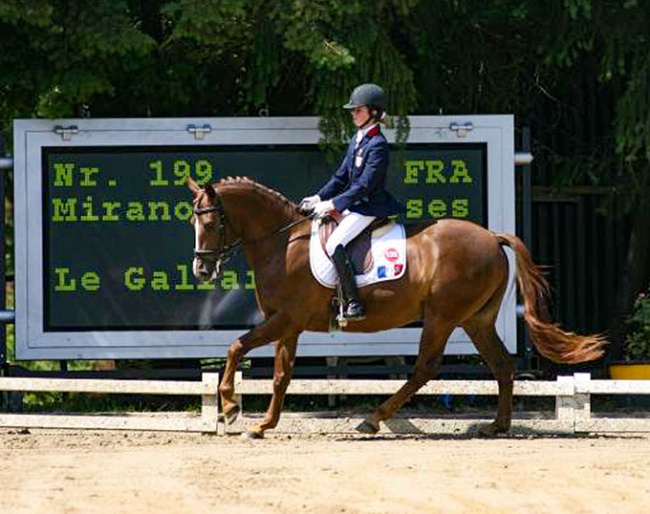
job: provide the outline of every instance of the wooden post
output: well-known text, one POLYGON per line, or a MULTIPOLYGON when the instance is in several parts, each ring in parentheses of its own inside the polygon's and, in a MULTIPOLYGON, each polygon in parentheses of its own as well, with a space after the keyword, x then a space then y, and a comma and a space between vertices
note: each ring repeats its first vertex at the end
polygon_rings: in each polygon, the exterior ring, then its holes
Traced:
POLYGON ((217 373, 208 372, 202 374, 202 382, 209 389, 210 393, 202 395, 202 403, 201 414, 203 429, 204 432, 214 433, 217 432, 218 426, 218 396, 219 374, 217 373))
POLYGON ((234 385, 234 400, 239 407, 241 415, 243 413, 243 395, 237 393, 241 388, 243 380, 243 375, 241 371, 235 372, 234 385))
POLYGON ((574 373, 576 391, 574 395, 575 411, 575 418, 576 432, 584 431, 581 427, 587 426, 591 420, 590 390, 591 374, 589 373, 574 373))
MULTIPOLYGON (((326 364, 328 368, 337 366, 339 362, 339 357, 326 357, 326 364)), ((328 395, 328 407, 335 407, 337 403, 337 399, 336 395, 328 395)), ((338 377, 335 373, 329 373, 328 369, 327 379, 333 379, 338 377)))
POLYGON ((556 419, 564 425, 565 424, 574 431, 575 429, 575 403, 574 401, 575 385, 573 376, 558 376, 557 379, 558 384, 565 386, 570 383, 571 395, 560 395, 556 396, 556 419))

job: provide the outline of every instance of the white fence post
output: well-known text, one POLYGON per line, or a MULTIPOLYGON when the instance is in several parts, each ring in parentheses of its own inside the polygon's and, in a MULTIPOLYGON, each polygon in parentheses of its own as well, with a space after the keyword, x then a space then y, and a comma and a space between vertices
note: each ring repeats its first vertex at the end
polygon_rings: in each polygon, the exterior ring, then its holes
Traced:
POLYGON ((573 429, 575 422, 575 410, 574 395, 575 391, 574 378, 573 376, 558 376, 557 381, 558 385, 570 388, 572 394, 568 395, 561 394, 556 396, 556 419, 563 424, 565 424, 573 429))
POLYGON ((590 422, 591 418, 591 396, 590 391, 591 377, 591 373, 577 373, 574 375, 575 381, 575 392, 574 396, 575 400, 575 431, 577 432, 581 431, 581 427, 590 422))
POLYGON ((202 383, 209 389, 210 393, 204 393, 202 396, 202 403, 201 414, 204 432, 217 432, 218 428, 218 394, 219 374, 206 372, 202 376, 202 383))
POLYGON ((243 395, 237 392, 241 390, 243 382, 243 372, 239 371, 235 373, 234 384, 234 394, 233 399, 240 409, 240 412, 243 412, 243 395))

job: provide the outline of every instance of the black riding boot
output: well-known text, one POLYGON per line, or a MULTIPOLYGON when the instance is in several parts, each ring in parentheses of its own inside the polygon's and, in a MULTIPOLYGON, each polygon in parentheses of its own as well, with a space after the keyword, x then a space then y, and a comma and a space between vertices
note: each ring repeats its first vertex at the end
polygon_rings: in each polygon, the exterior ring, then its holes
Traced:
POLYGON ((348 320, 361 320, 365 319, 365 309, 363 304, 360 299, 353 268, 343 245, 339 245, 336 249, 332 258, 341 283, 341 287, 346 305, 343 311, 343 317, 348 320))

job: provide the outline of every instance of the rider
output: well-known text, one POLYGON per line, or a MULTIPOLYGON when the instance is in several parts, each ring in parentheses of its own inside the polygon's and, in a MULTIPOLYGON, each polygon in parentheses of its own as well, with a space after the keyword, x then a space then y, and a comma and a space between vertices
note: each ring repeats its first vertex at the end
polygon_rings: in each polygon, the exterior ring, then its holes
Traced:
POLYGON ((335 210, 343 217, 326 244, 326 250, 335 266, 347 306, 343 310, 343 318, 350 320, 361 320, 365 318, 365 308, 360 299, 353 268, 344 248, 376 218, 390 216, 404 209, 385 189, 389 157, 389 144, 379 128, 385 116, 387 101, 385 91, 379 85, 367 83, 358 86, 352 91, 349 101, 343 107, 350 110, 353 122, 359 131, 351 138, 344 160, 337 171, 316 195, 305 197, 300 204, 300 210, 304 212, 313 211, 317 216, 322 217, 335 210))

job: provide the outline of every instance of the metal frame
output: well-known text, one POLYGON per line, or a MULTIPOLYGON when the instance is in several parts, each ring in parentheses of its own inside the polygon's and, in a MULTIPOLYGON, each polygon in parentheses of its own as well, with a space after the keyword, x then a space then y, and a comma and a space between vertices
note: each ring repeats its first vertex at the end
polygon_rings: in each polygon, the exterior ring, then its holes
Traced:
MULTIPOLYGON (((230 343, 241 334, 241 330, 193 331, 134 331, 44 332, 43 327, 43 273, 41 148, 45 146, 156 146, 262 144, 315 145, 321 137, 317 117, 299 118, 103 119, 39 120, 16 120, 14 124, 14 169, 16 244, 16 353, 18 359, 172 358, 203 358, 224 356, 230 343)), ((513 117, 509 115, 478 116, 411 116, 409 143, 487 143, 488 228, 498 232, 515 232, 514 135, 513 117)), ((408 355, 417 354, 420 328, 401 328, 374 334, 328 333, 306 333, 301 337, 300 356, 408 355)), ((509 351, 515 354, 517 337, 512 253, 508 252, 511 263, 511 281, 497 323, 497 328, 509 351)), ((461 329, 453 333, 447 348, 447 354, 475 354, 476 349, 461 329)), ((273 355, 273 348, 267 347, 252 352, 251 357, 273 355)), ((395 131, 387 130, 388 141, 394 141, 395 131)))

